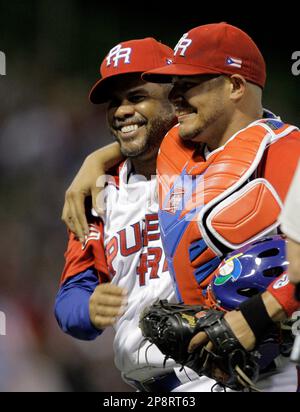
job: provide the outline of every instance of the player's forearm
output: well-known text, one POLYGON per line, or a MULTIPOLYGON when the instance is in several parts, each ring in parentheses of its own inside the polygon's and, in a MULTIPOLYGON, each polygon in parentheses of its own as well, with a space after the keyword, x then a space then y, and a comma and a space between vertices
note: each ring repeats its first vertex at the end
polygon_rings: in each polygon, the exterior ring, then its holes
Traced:
POLYGON ((109 170, 112 167, 119 163, 123 158, 121 153, 119 144, 117 142, 110 144, 99 149, 95 151, 88 155, 84 162, 85 165, 91 165, 93 168, 94 166, 101 167, 105 171, 109 170))
POLYGON ((273 322, 277 322, 285 320, 287 316, 283 308, 278 301, 271 293, 267 291, 262 294, 262 299, 265 306, 268 314, 270 318, 273 322))
MULTIPOLYGON (((252 350, 264 337, 267 333, 273 329, 276 323, 285 320, 288 316, 292 307, 290 304, 286 304, 286 301, 290 292, 290 288, 282 292, 283 296, 278 292, 276 297, 269 291, 256 295, 244 302, 239 306, 239 310, 228 312, 225 317, 235 335, 243 346, 248 350, 252 350), (281 297, 279 302, 278 294, 281 297)), ((277 287, 275 283, 275 291, 277 287)))

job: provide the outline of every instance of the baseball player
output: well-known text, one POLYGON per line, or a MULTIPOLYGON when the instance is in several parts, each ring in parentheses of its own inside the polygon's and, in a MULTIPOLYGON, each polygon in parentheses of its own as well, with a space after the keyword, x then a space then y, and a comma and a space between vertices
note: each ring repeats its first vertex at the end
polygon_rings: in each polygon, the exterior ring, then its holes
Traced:
MULTIPOLYGON (((197 27, 184 34, 175 48, 172 65, 146 73, 143 78, 148 81, 173 83, 173 87, 170 98, 174 105, 179 122, 167 135, 162 144, 158 161, 158 171, 160 175, 160 224, 163 229, 164 245, 169 267, 175 282, 179 299, 190 304, 203 303, 209 276, 220 262, 220 256, 266 234, 275 232, 278 227, 278 215, 296 167, 300 152, 299 132, 296 127, 284 124, 280 119, 262 109, 261 98, 266 76, 263 57, 251 39, 239 29, 223 23, 197 27), (196 190, 184 176, 200 177, 201 189, 196 190), (179 170, 183 170, 179 179, 173 179, 171 188, 164 185, 164 177, 177 175, 179 170), (181 194, 180 202, 177 193, 181 194)), ((245 348, 252 349, 260 337, 260 333, 274 321, 283 319, 298 309, 299 304, 294 298, 294 287, 284 277, 273 282, 265 293, 249 300, 239 311, 229 312, 226 317, 228 323, 245 348)), ((296 371, 280 358, 277 367, 272 376, 263 386, 263 390, 296 390, 296 371)), ((190 350, 207 343, 207 337, 202 335, 192 339, 190 350)))
MULTIPOLYGON (((189 304, 196 304, 205 301, 207 282, 212 271, 218 266, 220 257, 229 249, 233 250, 277 230, 279 224, 278 217, 300 156, 300 133, 297 127, 283 123, 280 119, 270 115, 264 119, 261 101, 266 75, 264 59, 256 45, 248 35, 235 27, 224 23, 196 27, 183 35, 175 48, 172 64, 167 67, 150 71, 142 76, 147 81, 172 82, 173 88, 169 97, 174 105, 179 124, 168 133, 161 146, 157 165, 161 196, 160 203, 160 222, 169 269, 176 281, 179 299, 189 304), (180 205, 170 217, 169 209, 174 193, 179 190, 183 193, 180 205), (180 177, 168 189, 165 184, 166 177, 172 176, 177 169, 182 170, 180 177), (185 141, 199 143, 197 151, 184 145, 185 141), (175 150, 181 150, 182 158, 166 163, 166 159, 176 159, 175 150), (191 185, 188 176, 198 179, 191 185)), ((246 349, 251 350, 267 328, 275 322, 283 320, 299 308, 299 303, 294 297, 295 287, 288 282, 287 274, 276 280, 263 293, 250 298, 239 306, 239 310, 228 312, 225 318, 232 330, 246 349)), ((205 333, 200 333, 193 338, 189 348, 191 352, 205 344, 212 345, 205 333)), ((281 382, 277 389, 292 391, 297 389, 296 380, 297 375, 295 370, 290 372, 290 382, 281 382)), ((291 368, 288 363, 274 371, 279 376, 291 368)), ((264 389, 273 389, 271 384, 264 389)))
POLYGON ((107 103, 107 118, 110 131, 119 144, 125 160, 108 176, 104 192, 106 207, 99 218, 88 206, 87 211, 89 232, 83 244, 70 233, 68 248, 65 255, 66 262, 56 300, 55 313, 59 324, 63 331, 76 338, 90 340, 99 336, 106 327, 113 326, 115 330, 114 348, 115 364, 120 370, 125 381, 140 391, 151 391, 194 390, 196 381, 209 391, 212 385, 209 379, 201 378, 191 370, 180 371, 181 367, 169 359, 164 366, 165 357, 156 347, 143 339, 138 325, 140 312, 159 298, 175 302, 175 294, 162 247, 158 222, 158 204, 156 198, 156 179, 150 179, 155 173, 157 152, 162 139, 167 131, 174 123, 174 110, 168 99, 170 85, 155 85, 141 80, 141 72, 166 64, 172 53, 171 49, 151 38, 120 43, 111 49, 101 65, 101 78, 91 90, 90 99, 93 103, 107 103))

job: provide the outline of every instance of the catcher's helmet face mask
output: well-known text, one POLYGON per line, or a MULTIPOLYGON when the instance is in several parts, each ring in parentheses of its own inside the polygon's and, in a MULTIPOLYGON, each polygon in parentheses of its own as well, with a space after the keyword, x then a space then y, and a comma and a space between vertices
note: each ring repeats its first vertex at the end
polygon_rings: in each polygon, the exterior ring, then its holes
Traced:
POLYGON ((207 299, 209 306, 226 311, 235 309, 244 301, 260 292, 264 292, 273 280, 287 271, 288 263, 286 259, 286 241, 281 235, 262 238, 228 254, 216 270, 211 282, 207 290, 207 299))

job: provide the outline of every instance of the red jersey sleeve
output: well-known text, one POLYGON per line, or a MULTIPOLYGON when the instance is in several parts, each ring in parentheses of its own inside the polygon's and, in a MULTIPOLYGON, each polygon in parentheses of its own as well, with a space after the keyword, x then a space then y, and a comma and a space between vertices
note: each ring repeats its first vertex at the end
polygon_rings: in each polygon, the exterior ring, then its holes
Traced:
POLYGON ((294 131, 286 137, 284 137, 271 145, 267 150, 261 165, 260 175, 266 178, 273 186, 276 190, 282 201, 284 201, 291 182, 297 167, 300 156, 300 131, 294 131))
POLYGON ((110 280, 106 259, 103 238, 103 222, 99 219, 95 219, 93 224, 89 224, 89 234, 84 245, 80 241, 76 240, 74 234, 70 232, 67 250, 65 253, 65 266, 60 280, 61 284, 67 279, 77 274, 86 270, 91 267, 94 267, 98 272, 100 282, 106 282, 110 280))

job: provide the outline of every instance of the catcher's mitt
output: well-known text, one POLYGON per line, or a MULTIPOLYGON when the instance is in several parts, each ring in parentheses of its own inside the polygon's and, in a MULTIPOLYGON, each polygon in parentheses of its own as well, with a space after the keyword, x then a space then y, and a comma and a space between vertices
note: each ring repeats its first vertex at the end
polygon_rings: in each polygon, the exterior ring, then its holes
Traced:
POLYGON ((187 366, 195 371, 200 375, 205 375, 234 390, 240 390, 246 387, 256 390, 253 384, 258 377, 259 367, 256 361, 256 352, 249 352, 244 349, 234 335, 224 318, 224 312, 205 308, 201 306, 194 306, 179 304, 172 304, 162 300, 145 309, 141 315, 139 324, 143 334, 150 342, 155 344, 166 357, 166 359, 171 358, 183 366, 187 366), (204 347, 197 349, 192 353, 188 353, 187 349, 192 337, 201 331, 205 332, 213 344, 213 350, 209 351, 204 347))

